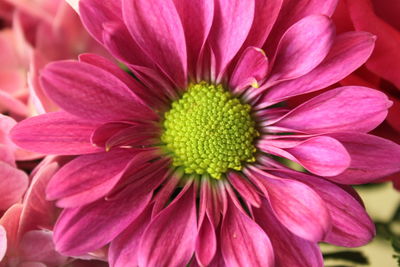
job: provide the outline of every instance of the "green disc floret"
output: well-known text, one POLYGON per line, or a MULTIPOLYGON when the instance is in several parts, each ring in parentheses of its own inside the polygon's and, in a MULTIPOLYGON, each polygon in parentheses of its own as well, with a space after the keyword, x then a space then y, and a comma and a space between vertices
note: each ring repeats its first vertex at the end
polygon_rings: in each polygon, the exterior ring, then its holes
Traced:
POLYGON ((170 110, 165 113, 164 132, 161 139, 166 145, 166 150, 172 154, 174 166, 181 166, 186 173, 208 174, 217 179, 229 169, 241 170, 243 163, 256 161, 253 155, 256 150, 253 144, 254 138, 259 135, 255 128, 255 124, 250 115, 250 106, 242 103, 228 92, 220 85, 214 85, 203 82, 189 85, 187 92, 178 100, 173 102, 170 110))

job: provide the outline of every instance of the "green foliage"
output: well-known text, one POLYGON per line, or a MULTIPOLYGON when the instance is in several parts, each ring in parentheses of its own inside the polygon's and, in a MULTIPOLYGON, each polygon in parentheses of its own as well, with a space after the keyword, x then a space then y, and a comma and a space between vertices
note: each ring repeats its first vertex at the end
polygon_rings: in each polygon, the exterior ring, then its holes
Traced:
MULTIPOLYGON (((368 265, 369 263, 368 259, 366 257, 362 252, 358 251, 339 251, 341 252, 324 253, 323 255, 324 259, 342 260, 361 265, 368 265)), ((337 265, 334 267, 338 267, 337 265)))

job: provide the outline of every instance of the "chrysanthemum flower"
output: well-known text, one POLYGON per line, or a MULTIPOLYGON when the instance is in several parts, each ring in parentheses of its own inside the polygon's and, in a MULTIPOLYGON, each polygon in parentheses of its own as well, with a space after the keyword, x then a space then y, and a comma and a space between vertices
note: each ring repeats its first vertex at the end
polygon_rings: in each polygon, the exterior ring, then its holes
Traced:
POLYGON ((109 263, 113 266, 184 266, 190 262, 195 266, 323 266, 317 242, 322 241, 344 246, 357 246, 367 243, 374 234, 374 228, 357 195, 348 185, 368 182, 399 170, 400 148, 392 142, 366 134, 385 119, 390 102, 383 93, 363 87, 342 87, 324 93, 291 110, 284 109, 280 103, 291 97, 318 90, 337 82, 365 62, 373 48, 374 36, 364 32, 350 32, 336 36, 330 17, 337 1, 310 1, 218 0, 212 1, 150 0, 81 0, 80 5, 81 18, 91 34, 132 71, 136 79, 101 57, 89 54, 81 55, 79 61, 63 61, 52 63, 42 72, 42 83, 47 95, 64 110, 24 120, 12 132, 14 142, 27 149, 46 154, 80 155, 56 172, 47 189, 48 198, 64 209, 53 231, 57 250, 67 255, 80 255, 109 244, 109 263), (303 166, 310 174, 293 171, 277 163, 277 158, 286 158, 303 166))

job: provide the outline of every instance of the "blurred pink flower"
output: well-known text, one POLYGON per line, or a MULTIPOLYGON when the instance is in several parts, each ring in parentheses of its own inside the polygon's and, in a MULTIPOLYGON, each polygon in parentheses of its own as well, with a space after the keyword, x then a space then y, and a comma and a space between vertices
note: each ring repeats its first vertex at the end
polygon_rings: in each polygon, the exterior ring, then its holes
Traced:
MULTIPOLYGON (((39 267, 43 266, 52 267, 63 266, 70 262, 70 267, 77 266, 77 259, 69 258, 58 253, 54 247, 52 229, 60 210, 55 207, 53 202, 50 202, 45 199, 45 189, 49 180, 60 167, 71 159, 70 157, 47 157, 43 161, 33 172, 32 182, 21 204, 16 204, 9 208, 0 221, 0 267, 14 266, 19 267, 32 266, 39 267)), ((99 254, 96 256, 82 256, 82 258, 93 259, 99 259, 99 254)), ((100 261, 96 261, 99 265, 94 266, 102 266, 100 261)), ((84 262, 89 263, 89 261, 84 262)))
POLYGON ((133 72, 135 79, 105 58, 92 54, 81 55, 78 61, 67 60, 51 63, 42 72, 41 82, 46 94, 63 110, 29 118, 12 129, 12 140, 22 147, 39 153, 78 156, 62 167, 52 178, 47 188, 47 197, 63 209, 54 229, 54 238, 57 251, 70 256, 81 255, 110 244, 109 261, 112 267, 139 266, 185 266, 194 256, 193 265, 242 266, 324 266, 317 242, 322 241, 347 247, 364 245, 374 236, 374 225, 366 213, 358 196, 348 185, 366 183, 400 170, 400 147, 393 142, 368 134, 384 120, 391 103, 383 93, 365 87, 353 86, 341 87, 325 92, 290 110, 275 105, 292 97, 322 89, 341 80, 365 62, 372 52, 375 37, 367 32, 348 32, 336 36, 330 17, 337 1, 252 1, 121 0, 81 0, 79 10, 84 24, 92 35, 133 72), (312 174, 304 174, 288 169, 272 159, 272 155, 297 162, 312 174))
POLYGON ((16 0, 0 0, 0 6, 7 7, 0 17, 10 25, 0 30, 0 46, 2 50, 0 57, 2 64, 0 71, 0 112, 8 112, 17 120, 40 113, 57 110, 57 106, 45 96, 38 81, 39 74, 44 65, 53 60, 76 58, 79 53, 91 51, 96 53, 105 54, 104 50, 87 34, 74 10, 64 0, 42 0, 38 1, 16 0))

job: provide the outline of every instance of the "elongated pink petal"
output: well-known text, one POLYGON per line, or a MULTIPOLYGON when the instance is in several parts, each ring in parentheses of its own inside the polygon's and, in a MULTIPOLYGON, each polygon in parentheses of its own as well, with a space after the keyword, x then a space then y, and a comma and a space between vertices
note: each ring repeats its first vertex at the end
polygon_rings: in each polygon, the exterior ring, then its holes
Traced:
POLYGON ((89 119, 101 121, 132 119, 156 119, 157 115, 148 107, 146 106, 140 98, 131 91, 125 83, 111 73, 103 69, 87 63, 74 61, 61 61, 50 63, 42 72, 42 85, 50 98, 66 111, 77 116, 89 119))
POLYGON ((172 0, 155 0, 151 1, 143 0, 122 0, 123 6, 123 16, 126 24, 133 38, 141 48, 143 52, 159 66, 164 73, 168 75, 171 79, 179 88, 186 88, 187 64, 187 54, 184 30, 180 19, 178 13, 172 0))
POLYGON ((226 215, 224 216, 221 228, 221 244, 220 244, 224 261, 226 266, 238 267, 243 266, 270 266, 274 266, 274 255, 272 246, 270 240, 265 232, 250 218, 245 214, 237 209, 231 200, 228 203, 228 209, 226 215))
POLYGON ((258 208, 261 204, 261 199, 258 193, 253 185, 244 177, 234 172, 229 172, 227 176, 234 189, 238 191, 238 192, 244 200, 248 202, 252 205, 258 208))
POLYGON ((313 137, 304 141, 302 140, 297 141, 281 139, 266 139, 259 142, 258 146, 262 151, 280 156, 283 156, 300 164, 309 171, 320 176, 334 176, 339 174, 346 170, 349 167, 351 159, 349 154, 345 148, 340 142, 333 138, 321 137, 313 137), (280 148, 282 149, 275 149, 275 147, 280 148))
POLYGON ((149 206, 143 213, 116 238, 112 241, 110 246, 109 253, 109 261, 111 267, 125 267, 131 265, 138 266, 138 253, 140 240, 143 233, 146 228, 150 222, 151 218, 151 206, 149 206))
POLYGON ((192 0, 193 1, 179 0, 174 0, 175 5, 181 20, 183 27, 187 46, 188 62, 188 67, 192 74, 192 76, 195 72, 195 69, 199 56, 207 38, 212 24, 214 13, 214 1, 192 0))
POLYGON ((290 97, 315 91, 326 87, 339 81, 345 77, 363 64, 371 54, 374 47, 375 37, 369 33, 363 32, 349 32, 337 36, 331 50, 324 60, 313 70, 307 74, 299 78, 283 82, 267 89, 264 96, 258 102, 257 108, 263 108, 284 100, 290 97))
POLYGON ((90 143, 90 137, 92 133, 98 125, 98 123, 73 116, 65 112, 55 112, 41 115, 27 119, 21 122, 13 128, 10 134, 13 141, 19 146, 25 149, 44 154, 50 154, 73 155, 99 152, 101 150, 90 143))
POLYGON ((20 266, 17 267, 47 267, 46 265, 40 262, 24 262, 18 265, 20 266))
POLYGON ((127 87, 131 90, 143 100, 145 101, 148 106, 151 106, 155 100, 149 93, 147 88, 146 88, 141 84, 129 75, 118 66, 109 60, 103 57, 93 54, 79 54, 79 61, 87 63, 96 66, 112 74, 126 84, 127 87))
POLYGON ((268 60, 264 53, 261 49, 254 47, 248 47, 243 53, 237 64, 233 72, 229 83, 230 87, 233 91, 239 93, 247 87, 251 86, 257 88, 259 84, 266 76, 268 69, 268 60))
POLYGON ((19 225, 21 212, 23 207, 22 204, 15 204, 9 208, 2 216, 0 219, 0 224, 5 230, 7 234, 7 251, 10 253, 16 253, 18 246, 19 241, 18 234, 18 227, 19 225))
POLYGON ((326 178, 333 181, 344 184, 359 184, 368 183, 375 180, 395 173, 400 171, 400 146, 394 142, 375 136, 362 133, 333 133, 328 135, 340 141, 349 153, 351 157, 351 163, 349 168, 341 174, 337 176, 326 178))
POLYGON ((202 221, 199 228, 199 232, 197 236, 195 251, 196 258, 198 263, 202 266, 208 266, 212 260, 216 253, 217 247, 217 241, 215 231, 215 227, 208 217, 207 214, 202 221))
POLYGON ((250 46, 262 47, 268 36, 278 16, 282 6, 283 0, 277 0, 273 1, 265 0, 255 0, 254 20, 245 42, 242 48, 246 48, 250 46), (268 13, 268 16, 264 15, 268 13))
POLYGON ((215 0, 215 9, 213 25, 210 33, 209 40, 212 49, 216 56, 217 70, 216 75, 219 80, 229 62, 234 57, 241 47, 246 39, 252 25, 254 16, 255 0, 244 1, 236 0, 215 0))
POLYGON ((273 29, 270 34, 267 41, 264 46, 269 56, 273 55, 275 51, 279 41, 286 30, 294 24, 300 20, 308 16, 313 15, 322 15, 331 16, 335 10, 338 0, 328 0, 322 2, 318 0, 284 0, 280 9, 278 18, 275 23, 273 29))
POLYGON ((331 90, 319 95, 297 107, 286 115, 274 125, 280 127, 288 128, 307 133, 320 133, 346 131, 366 132, 370 131, 379 125, 385 118, 392 103, 385 94, 379 91, 364 87, 352 86, 347 86, 331 90))
POLYGON ((197 233, 196 212, 196 205, 195 201, 196 195, 194 185, 187 185, 174 201, 154 218, 146 229, 141 239, 139 251, 139 266, 185 266, 190 260, 194 252, 197 233))
POLYGON ((286 229, 281 224, 276 218, 268 203, 264 201, 262 208, 253 210, 255 220, 262 228, 266 232, 270 239, 274 250, 275 262, 276 260, 276 266, 317 267, 323 267, 323 261, 322 254, 317 244, 318 243, 308 241, 298 237, 286 229))
POLYGON ((340 187, 332 183, 325 180, 301 173, 290 171, 276 170, 278 171, 272 171, 273 174, 281 176, 289 177, 293 179, 301 181, 309 186, 318 193, 325 202, 332 219, 332 230, 325 236, 324 241, 338 246, 355 247, 364 245, 371 241, 375 233, 374 224, 359 201, 350 194, 340 187))
POLYGON ((62 255, 55 251, 55 249, 52 237, 53 236, 52 232, 44 230, 35 230, 25 233, 20 243, 20 249, 21 257, 26 261, 35 261, 44 263, 50 266, 59 266, 65 264, 67 260, 67 257, 62 255))
POLYGON ((97 249, 103 246, 112 240, 118 235, 134 220, 138 217, 148 204, 152 196, 152 193, 146 195, 130 194, 126 194, 117 201, 109 201, 102 199, 85 206, 74 208, 64 209, 57 222, 54 229, 54 240, 57 251, 65 255, 78 256, 97 249))
POLYGON ((331 217, 324 201, 317 193, 308 186, 303 183, 294 180, 277 178, 272 176, 267 173, 252 167, 252 172, 245 171, 249 178, 254 179, 264 185, 259 189, 263 189, 265 194, 274 213, 278 220, 290 231, 294 234, 304 239, 315 242, 322 240, 329 231, 331 227, 331 217))
POLYGON ((25 172, 17 169, 4 162, 0 161, 0 210, 5 210, 11 206, 11 205, 20 201, 28 186, 29 181, 28 177, 25 172))
POLYGON ((2 225, 0 225, 0 262, 3 259, 6 253, 7 249, 7 236, 6 231, 2 225))
POLYGON ((125 149, 119 149, 112 151, 80 156, 69 162, 59 170, 49 182, 46 192, 48 200, 58 200, 57 205, 64 207, 83 206, 104 196, 109 192, 122 176, 128 163, 131 161, 136 152, 125 149), (74 195, 75 197, 71 199, 74 195))
POLYGON ((328 17, 320 15, 312 15, 301 20, 288 29, 279 43, 268 83, 296 78, 308 73, 316 67, 325 58, 332 46, 335 32, 334 27, 331 21, 328 17))

